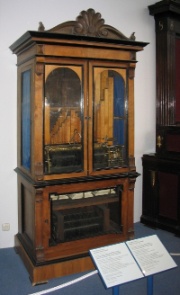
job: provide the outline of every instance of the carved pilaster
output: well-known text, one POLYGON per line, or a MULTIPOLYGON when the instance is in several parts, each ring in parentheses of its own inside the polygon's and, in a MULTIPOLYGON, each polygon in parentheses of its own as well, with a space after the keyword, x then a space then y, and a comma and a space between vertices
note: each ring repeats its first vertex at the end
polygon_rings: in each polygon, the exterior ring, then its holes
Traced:
POLYGON ((174 48, 173 44, 175 40, 171 33, 165 35, 162 31, 157 39, 156 45, 157 59, 157 116, 157 125, 169 125, 174 124, 174 97, 175 99, 174 90, 174 82, 175 76, 174 78, 175 73, 174 66, 174 53, 173 48, 174 48), (167 68, 169 73, 167 76, 167 68))
POLYGON ((134 79, 135 75, 135 70, 132 68, 130 68, 128 72, 128 78, 132 80, 134 79))
POLYGON ((38 63, 40 62, 36 63, 36 73, 37 75, 41 75, 44 74, 44 64, 42 63, 38 63))
POLYGON ((180 5, 174 1, 170 0, 168 1, 161 1, 156 4, 149 7, 151 15, 154 15, 156 23, 156 71, 157 89, 156 96, 157 106, 156 119, 157 125, 171 125, 175 124, 175 87, 174 83, 175 79, 175 38, 178 14, 177 16, 176 7, 180 5))
POLYGON ((37 261, 41 262, 44 261, 44 255, 43 238, 43 231, 42 224, 41 220, 43 219, 43 189, 36 189, 35 200, 35 214, 36 232, 36 242, 35 253, 37 261))

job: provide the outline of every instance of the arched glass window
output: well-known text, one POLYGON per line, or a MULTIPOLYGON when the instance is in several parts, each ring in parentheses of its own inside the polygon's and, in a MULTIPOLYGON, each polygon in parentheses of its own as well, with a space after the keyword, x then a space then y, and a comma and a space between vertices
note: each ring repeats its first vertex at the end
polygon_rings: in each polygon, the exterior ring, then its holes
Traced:
POLYGON ((45 169, 46 173, 66 173, 82 170, 83 166, 82 143, 83 138, 82 131, 82 111, 81 107, 82 103, 82 89, 81 80, 77 72, 73 69, 69 67, 58 67, 51 71, 47 77, 45 85, 45 158, 45 169))
POLYGON ((94 76, 95 85, 94 96, 94 140, 93 161, 95 170, 120 167, 126 165, 126 138, 127 118, 125 109, 126 99, 125 87, 125 83, 124 79, 119 72, 113 69, 108 70, 104 69, 100 70, 98 69, 96 74, 94 76))

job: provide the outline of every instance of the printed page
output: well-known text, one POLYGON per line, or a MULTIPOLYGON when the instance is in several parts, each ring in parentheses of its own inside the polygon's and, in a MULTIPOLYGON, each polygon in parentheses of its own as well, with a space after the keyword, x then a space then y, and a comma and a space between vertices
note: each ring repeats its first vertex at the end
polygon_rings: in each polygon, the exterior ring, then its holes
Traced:
POLYGON ((136 260, 140 267, 145 277, 146 276, 151 275, 160 272, 173 268, 177 266, 176 264, 170 255, 157 236, 158 235, 154 235, 146 237, 137 239, 126 242, 132 254, 136 260))
POLYGON ((132 256, 128 248, 125 243, 120 243, 118 244, 112 245, 90 250, 90 253, 92 257, 94 262, 97 267, 102 278, 107 288, 119 285, 123 283, 135 280, 144 277, 139 267, 132 256))

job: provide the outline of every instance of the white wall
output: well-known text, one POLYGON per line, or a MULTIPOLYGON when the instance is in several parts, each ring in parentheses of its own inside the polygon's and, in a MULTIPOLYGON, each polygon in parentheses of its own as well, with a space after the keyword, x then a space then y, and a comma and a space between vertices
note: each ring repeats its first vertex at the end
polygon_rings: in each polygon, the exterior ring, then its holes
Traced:
POLYGON ((69 20, 75 20, 81 11, 90 8, 94 8, 96 12, 100 12, 106 23, 115 27, 128 37, 134 31, 137 41, 151 42, 143 51, 137 54, 138 61, 135 79, 135 151, 137 171, 141 174, 136 183, 135 194, 135 200, 134 221, 136 222, 140 220, 142 208, 142 166, 141 158, 144 153, 153 152, 155 148, 155 45, 154 18, 150 16, 147 6, 153 4, 158 1, 152 0, 65 0, 5 0, 0 0, 0 89, 1 93, 0 112, 0 134, 1 138, 0 149, 0 181, 1 185, 0 190, 0 248, 10 247, 14 246, 14 236, 17 232, 18 228, 17 211, 17 184, 16 173, 13 171, 16 166, 16 105, 16 78, 16 56, 11 53, 9 46, 24 33, 28 30, 37 30, 39 21, 42 21, 47 30, 62 22, 69 20), (10 223, 10 231, 2 231, 2 224, 10 223))

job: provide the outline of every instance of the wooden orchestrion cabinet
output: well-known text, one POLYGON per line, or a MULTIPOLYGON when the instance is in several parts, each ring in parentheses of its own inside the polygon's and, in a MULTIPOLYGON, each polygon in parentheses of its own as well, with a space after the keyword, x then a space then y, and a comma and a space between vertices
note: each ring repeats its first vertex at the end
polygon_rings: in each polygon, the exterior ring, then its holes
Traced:
POLYGON ((135 182, 138 175, 136 171, 134 153, 134 75, 136 63, 136 52, 143 50, 147 43, 135 41, 134 33, 129 39, 114 27, 105 24, 100 13, 96 13, 93 9, 82 11, 75 21, 68 21, 46 31, 41 22, 38 31, 28 31, 9 47, 17 55, 18 89, 17 99, 18 107, 18 161, 16 170, 18 177, 18 191, 19 229, 15 239, 17 248, 29 272, 31 280, 34 285, 55 277, 93 269, 93 264, 89 255, 89 249, 130 239, 134 237, 133 220, 133 203, 135 182))

